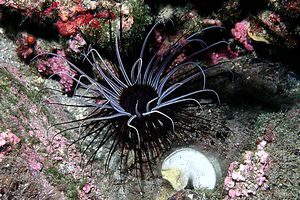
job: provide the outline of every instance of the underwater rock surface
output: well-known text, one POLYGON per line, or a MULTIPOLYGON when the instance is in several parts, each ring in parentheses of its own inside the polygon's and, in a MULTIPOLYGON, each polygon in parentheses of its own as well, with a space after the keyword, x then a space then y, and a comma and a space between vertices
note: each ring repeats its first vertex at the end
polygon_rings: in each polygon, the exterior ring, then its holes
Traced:
MULTIPOLYGON (((110 62, 112 53, 111 42, 115 26, 121 19, 123 28, 123 52, 125 57, 134 51, 135 44, 139 42, 154 19, 174 19, 175 33, 157 31, 152 46, 157 47, 164 36, 169 44, 179 35, 196 26, 197 30, 210 26, 223 26, 228 30, 221 36, 229 41, 229 48, 217 49, 202 56, 199 60, 205 64, 219 66, 208 74, 210 87, 217 91, 221 99, 221 105, 208 105, 194 110, 212 124, 207 128, 199 121, 191 121, 191 143, 173 148, 195 147, 201 151, 210 152, 220 161, 222 175, 216 183, 213 191, 203 189, 197 190, 174 188, 158 174, 155 178, 145 179, 143 199, 244 199, 299 199, 300 155, 300 88, 298 58, 296 54, 299 50, 299 0, 285 1, 278 0, 248 5, 245 1, 233 0, 221 1, 213 5, 206 0, 196 4, 189 0, 187 5, 166 0, 160 3, 145 1, 94 1, 90 0, 78 1, 61 0, 57 1, 16 1, 0 0, 0 199, 7 199, 131 199, 141 199, 141 192, 138 185, 139 179, 130 174, 124 185, 120 184, 120 176, 115 168, 105 173, 103 160, 97 159, 92 165, 81 166, 88 159, 81 154, 82 145, 69 145, 80 135, 76 130, 57 135, 64 127, 49 128, 52 124, 80 118, 85 109, 66 109, 47 104, 51 101, 66 103, 75 103, 78 99, 66 96, 75 87, 70 76, 63 76, 62 72, 75 76, 69 65, 62 60, 52 57, 30 62, 31 58, 40 53, 60 53, 75 63, 82 63, 81 53, 91 44, 100 49, 106 61, 110 62), (218 134, 205 138, 193 133, 194 127, 201 127, 208 133, 214 133, 216 129, 229 132, 224 139, 218 134), (42 88, 53 87, 59 91, 65 91, 66 95, 57 96, 50 98, 53 93, 42 88)), ((160 171, 158 165, 155 170, 160 171)))

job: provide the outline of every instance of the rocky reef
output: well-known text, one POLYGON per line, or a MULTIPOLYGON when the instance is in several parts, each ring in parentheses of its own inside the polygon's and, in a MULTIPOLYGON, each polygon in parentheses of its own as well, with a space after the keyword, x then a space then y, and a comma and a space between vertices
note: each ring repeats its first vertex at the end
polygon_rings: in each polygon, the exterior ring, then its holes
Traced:
MULTIPOLYGON (((0 199, 168 199, 172 200, 193 199, 299 199, 300 157, 300 74, 298 57, 300 45, 300 0, 285 1, 281 0, 252 1, 236 0, 210 1, 148 1, 128 0, 124 1, 96 0, 71 1, 69 0, 47 1, 0 0, 0 199), (151 27, 160 20, 161 24, 156 27, 150 39, 149 52, 159 49, 156 55, 164 55, 175 41, 181 41, 182 37, 197 31, 206 30, 201 45, 217 44, 219 40, 226 41, 226 45, 217 45, 197 56, 196 61, 211 70, 205 71, 207 87, 217 92, 220 98, 221 104, 209 104, 203 100, 201 108, 194 108, 193 112, 202 117, 202 121, 190 121, 189 142, 184 144, 174 144, 173 148, 163 156, 154 170, 157 176, 147 177, 144 181, 144 187, 142 191, 138 184, 141 179, 129 170, 124 183, 116 164, 106 171, 103 156, 109 154, 109 150, 103 148, 91 164, 85 165, 89 157, 82 153, 88 144, 73 143, 80 135, 77 129, 71 129, 68 124, 52 125, 62 122, 79 119, 87 112, 88 108, 56 106, 76 104, 84 97, 85 91, 77 87, 76 78, 85 83, 84 78, 71 66, 74 64, 100 82, 104 79, 95 73, 85 57, 92 47, 98 50, 109 71, 115 71, 115 48, 116 32, 120 29, 120 52, 125 65, 132 65, 131 61, 139 54, 143 41, 151 27), (168 170, 168 179, 164 179, 160 172, 164 159, 174 150, 185 147, 196 149, 217 160, 220 166, 220 173, 216 177, 217 181, 213 189, 194 187, 186 176, 184 188, 171 187, 177 183, 178 171, 168 170), (203 129, 207 136, 203 137, 194 131, 198 128, 203 129), (211 122, 209 126, 204 125, 206 121, 211 122)), ((180 53, 171 65, 175 65, 188 57, 190 52, 180 53)), ((182 70, 189 74, 189 67, 182 70)), ((119 162, 117 157, 113 157, 114 162, 119 162)), ((194 165, 195 174, 199 173, 194 165)))

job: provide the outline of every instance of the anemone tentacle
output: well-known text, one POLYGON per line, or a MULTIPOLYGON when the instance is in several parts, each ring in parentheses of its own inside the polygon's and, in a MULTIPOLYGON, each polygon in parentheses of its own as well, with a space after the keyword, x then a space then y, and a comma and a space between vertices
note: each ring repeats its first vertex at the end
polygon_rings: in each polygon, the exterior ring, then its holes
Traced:
MULTIPOLYGON (((220 44, 227 44, 226 40, 208 44, 199 37, 201 33, 217 27, 206 28, 188 36, 184 33, 162 53, 158 51, 147 59, 146 48, 152 34, 161 22, 157 22, 146 35, 136 59, 131 66, 125 66, 121 56, 119 44, 120 32, 116 30, 114 43, 115 47, 116 63, 112 67, 103 58, 98 51, 90 46, 86 52, 82 54, 83 60, 87 62, 101 78, 101 83, 93 78, 62 56, 51 53, 38 55, 46 55, 57 56, 64 59, 79 75, 75 78, 69 74, 62 72, 76 83, 74 96, 84 101, 80 104, 56 104, 60 105, 91 108, 92 111, 81 119, 72 121, 81 124, 62 130, 59 134, 69 130, 79 129, 79 136, 72 143, 87 143, 82 154, 87 154, 91 150, 87 163, 93 161, 102 147, 108 147, 108 154, 105 158, 104 167, 108 170, 114 156, 120 154, 120 168, 128 164, 129 156, 133 154, 134 164, 133 168, 143 179, 145 171, 143 164, 149 167, 152 174, 154 174, 153 163, 157 165, 157 159, 159 158, 176 143, 186 140, 191 136, 187 133, 191 127, 190 119, 200 119, 195 114, 184 110, 191 107, 202 106, 197 96, 204 93, 212 93, 220 103, 220 98, 214 90, 207 88, 207 68, 200 63, 191 59, 196 56, 220 44), (180 54, 189 49, 194 51, 188 53, 183 60, 174 62, 180 54), (83 93, 77 95, 76 90, 80 88, 84 89, 83 93), (195 45, 199 50, 192 50, 195 45), (192 88, 188 87, 195 83, 192 88)), ((69 124, 69 122, 57 123, 57 125, 69 124)), ((203 118, 204 126, 208 123, 203 118)))
POLYGON ((219 103, 220 103, 220 99, 218 94, 213 90, 209 89, 200 89, 202 90, 198 90, 193 92, 187 93, 189 94, 182 95, 178 97, 174 98, 170 100, 160 104, 154 108, 152 109, 156 109, 155 110, 172 104, 177 103, 178 100, 181 100, 185 98, 186 97, 201 93, 208 92, 212 92, 216 96, 219 103))
MULTIPOLYGON (((123 82, 117 77, 116 76, 116 75, 107 65, 102 57, 96 49, 91 48, 86 54, 84 54, 82 55, 86 58, 88 58, 89 54, 92 54, 90 53, 95 52, 98 57, 105 68, 108 72, 111 77, 123 88, 125 88, 127 85, 123 82)), ((97 63, 96 59, 94 59, 94 63, 97 63)), ((101 69, 100 65, 99 68, 101 69)), ((98 64, 97 65, 98 67, 98 64)))
POLYGON ((86 59, 90 64, 92 66, 96 69, 112 89, 116 94, 116 95, 120 95, 122 88, 120 87, 116 84, 107 76, 106 75, 103 71, 100 66, 98 66, 97 62, 94 56, 93 52, 92 50, 91 54, 94 61, 93 63, 89 58, 86 58, 86 59))
POLYGON ((131 79, 134 84, 134 85, 138 83, 139 85, 141 82, 141 75, 142 65, 143 63, 141 58, 139 58, 134 64, 132 67, 131 74, 131 79), (138 72, 136 80, 134 77, 134 72, 137 65, 138 65, 138 72))
POLYGON ((127 122, 127 126, 135 130, 138 140, 138 147, 139 145, 139 148, 141 143, 140 136, 139 132, 137 128, 131 124, 132 121, 137 118, 137 115, 132 115, 134 116, 131 116, 127 122))
POLYGON ((121 69, 122 74, 126 81, 129 86, 133 85, 132 84, 132 83, 129 78, 123 64, 120 53, 119 49, 118 40, 119 36, 119 32, 118 30, 116 31, 115 42, 116 54, 119 66, 120 71, 121 69))
MULTIPOLYGON (((159 92, 159 96, 161 93, 163 88, 170 77, 177 71, 183 67, 187 65, 194 65, 199 68, 202 74, 203 78, 203 90, 205 87, 206 83, 206 79, 204 71, 200 65, 198 63, 194 62, 185 62, 187 63, 183 63, 176 66, 166 74, 164 78, 160 80, 160 81, 159 85, 155 87, 159 92)), ((192 77, 187 77, 184 82, 183 80, 182 83, 185 83, 194 78, 195 78, 194 76, 192 77)), ((196 76, 198 75, 197 73, 196 76)))

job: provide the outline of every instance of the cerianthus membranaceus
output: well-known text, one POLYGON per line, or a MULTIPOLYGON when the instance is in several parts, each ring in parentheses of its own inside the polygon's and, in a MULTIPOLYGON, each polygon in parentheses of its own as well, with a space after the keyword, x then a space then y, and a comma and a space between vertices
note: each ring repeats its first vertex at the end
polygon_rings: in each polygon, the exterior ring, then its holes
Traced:
POLYGON ((202 93, 218 102, 219 98, 218 94, 213 90, 206 88, 206 68, 202 67, 199 63, 192 61, 195 56, 219 44, 227 42, 221 41, 207 45, 200 37, 202 31, 191 34, 189 36, 183 35, 175 42, 162 52, 158 51, 151 56, 144 56, 151 35, 160 23, 156 23, 146 36, 139 53, 138 58, 131 66, 124 66, 120 52, 120 35, 117 30, 115 38, 116 63, 114 67, 108 65, 97 50, 90 48, 84 56, 86 61, 95 69, 102 81, 97 81, 78 67, 69 62, 73 69, 77 71, 80 76, 74 79, 78 87, 85 88, 85 95, 79 96, 86 101, 80 106, 93 108, 93 111, 78 121, 82 123, 74 128, 79 128, 81 136, 75 142, 89 139, 83 153, 93 149, 88 161, 94 160, 101 147, 106 147, 110 150, 106 157, 105 166, 110 166, 111 160, 114 155, 120 155, 119 164, 121 171, 128 164, 129 156, 133 163, 133 169, 139 178, 145 178, 145 170, 153 172, 152 168, 165 151, 170 149, 173 143, 179 143, 185 141, 189 137, 191 126, 191 120, 197 118, 195 113, 190 111, 190 107, 199 106, 202 93), (177 58, 185 51, 185 57, 181 59, 177 58))

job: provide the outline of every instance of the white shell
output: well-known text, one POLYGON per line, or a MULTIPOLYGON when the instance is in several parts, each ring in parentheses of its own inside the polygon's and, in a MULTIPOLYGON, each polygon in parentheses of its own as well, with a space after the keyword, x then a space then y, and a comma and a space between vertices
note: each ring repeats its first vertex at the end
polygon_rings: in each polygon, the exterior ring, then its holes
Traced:
POLYGON ((200 152, 195 150, 191 148, 184 148, 175 151, 168 156, 163 162, 162 166, 162 170, 161 170, 163 178, 169 181, 175 190, 180 190, 185 188, 189 182, 193 185, 194 189, 198 189, 203 188, 212 189, 215 187, 217 178, 215 169, 213 165, 207 157, 200 152))

